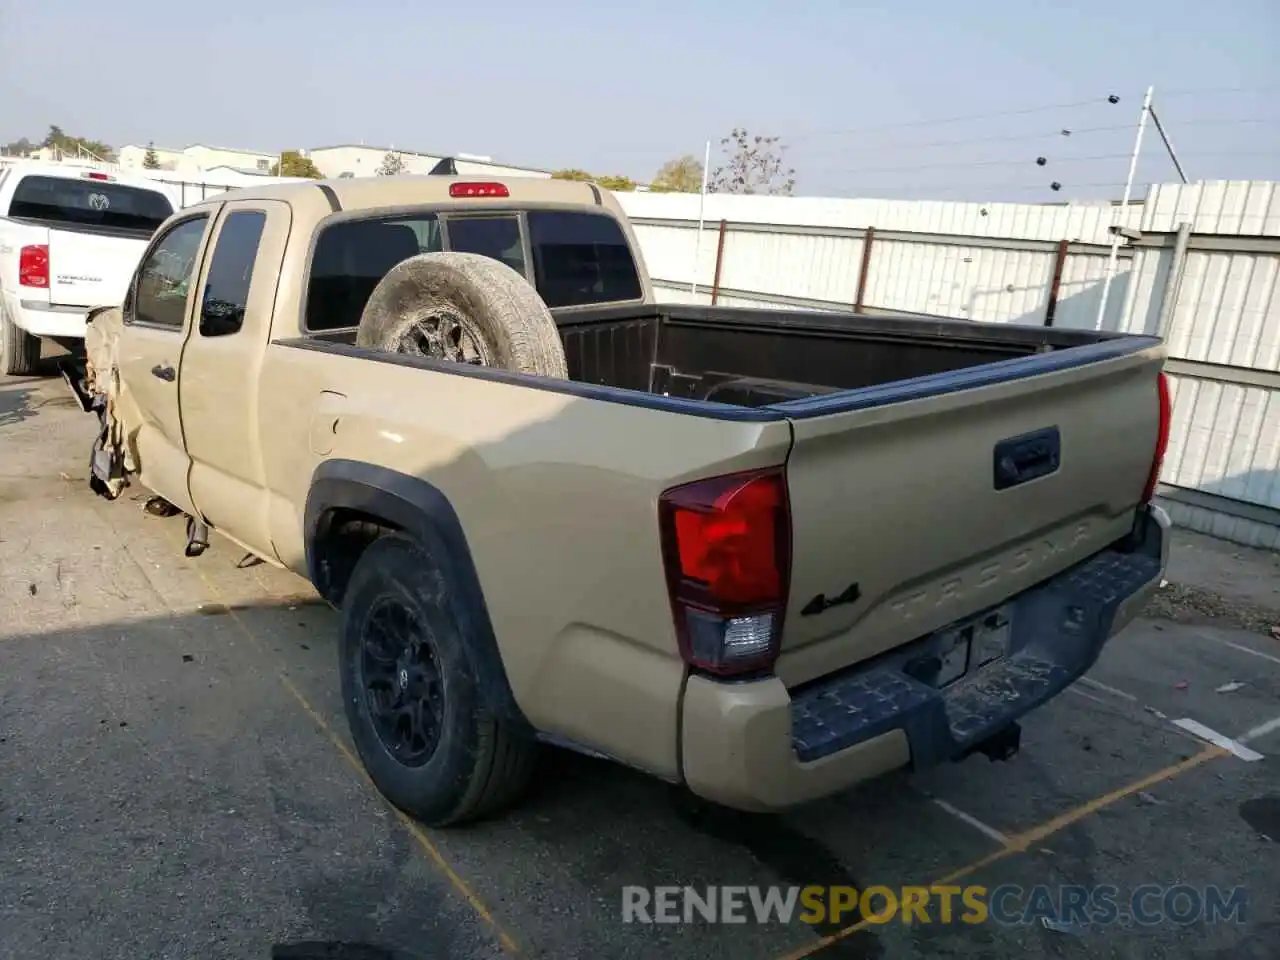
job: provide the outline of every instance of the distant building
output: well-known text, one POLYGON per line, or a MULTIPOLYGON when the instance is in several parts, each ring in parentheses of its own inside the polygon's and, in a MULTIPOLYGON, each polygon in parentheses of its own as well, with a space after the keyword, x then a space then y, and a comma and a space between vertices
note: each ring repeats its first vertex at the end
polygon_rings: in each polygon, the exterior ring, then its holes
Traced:
MULTIPOLYGON (((435 154, 362 144, 340 144, 299 151, 303 157, 309 157, 326 178, 374 176, 389 152, 401 158, 404 173, 413 174, 452 171, 462 175, 524 176, 549 178, 551 172, 539 169, 495 163, 491 158, 463 153, 451 154, 435 154)), ((203 173, 216 170, 248 174, 268 175, 280 157, 275 153, 234 149, 195 144, 179 149, 129 144, 117 150, 117 163, 124 170, 143 170, 148 149, 153 151, 161 171, 183 174, 203 173)))
POLYGON ((193 173, 222 167, 267 174, 278 159, 277 154, 211 146, 202 144, 194 144, 178 150, 142 145, 131 144, 121 147, 117 153, 117 161, 122 168, 128 170, 143 170, 148 149, 153 150, 162 170, 177 172, 193 173))
POLYGON ((549 178, 551 172, 535 168, 521 167, 494 163, 491 158, 465 154, 428 153, 361 144, 341 144, 314 148, 305 152, 324 176, 330 178, 374 176, 388 153, 394 153, 402 160, 404 173, 429 175, 439 165, 450 160, 459 175, 524 176, 549 178))

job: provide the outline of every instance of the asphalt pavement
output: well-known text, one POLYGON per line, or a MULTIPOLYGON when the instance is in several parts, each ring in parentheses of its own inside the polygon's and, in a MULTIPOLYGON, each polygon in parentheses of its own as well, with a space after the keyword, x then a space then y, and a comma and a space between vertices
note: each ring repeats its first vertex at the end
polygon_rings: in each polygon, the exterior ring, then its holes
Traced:
POLYGON ((1275 958, 1280 940, 1280 776, 1280 637, 1257 625, 1257 610, 1280 609, 1280 567, 1273 556, 1180 534, 1170 577, 1189 590, 1211 591, 1217 605, 1192 604, 1137 623, 1113 642, 1092 675, 1027 720, 1020 755, 1004 764, 977 757, 920 775, 896 775, 782 816, 740 815, 707 807, 664 784, 607 763, 547 749, 529 802, 501 819, 452 831, 426 831, 387 806, 367 782, 351 752, 337 690, 335 616, 299 578, 263 565, 244 565, 241 551, 221 538, 198 560, 183 557, 183 521, 148 517, 136 487, 114 504, 93 497, 85 480, 92 427, 59 380, 0 380, 0 958, 281 958, 470 960, 493 957, 695 960, 990 958, 1275 958), (1004 920, 910 923, 849 911, 835 923, 623 923, 623 888, 735 886, 933 887, 1009 888, 1018 904, 1034 889, 1113 889, 1121 902, 1151 884, 1151 923, 1004 920), (1163 895, 1181 883, 1183 905, 1210 888, 1236 893, 1243 910, 1211 923, 1163 895), (1246 630, 1229 615, 1235 602, 1255 612, 1246 630))

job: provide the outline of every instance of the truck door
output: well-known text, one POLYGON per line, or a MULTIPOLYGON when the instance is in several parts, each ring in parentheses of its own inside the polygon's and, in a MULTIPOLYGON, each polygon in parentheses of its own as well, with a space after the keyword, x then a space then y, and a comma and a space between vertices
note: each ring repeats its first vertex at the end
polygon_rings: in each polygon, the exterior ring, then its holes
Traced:
POLYGON ((187 481, 189 462, 185 448, 179 405, 179 368, 191 311, 195 301, 194 282, 199 268, 198 260, 211 220, 209 211, 200 211, 171 225, 153 239, 140 263, 125 300, 119 362, 122 381, 136 406, 140 420, 136 441, 142 481, 147 487, 188 513, 194 512, 187 481))
POLYGON ((274 557, 268 526, 268 500, 259 431, 259 378, 271 326, 274 302, 291 221, 290 205, 282 201, 244 200, 224 203, 213 227, 209 248, 200 275, 192 328, 183 353, 179 392, 187 454, 191 460, 189 490, 198 515, 210 526, 267 560, 274 557))

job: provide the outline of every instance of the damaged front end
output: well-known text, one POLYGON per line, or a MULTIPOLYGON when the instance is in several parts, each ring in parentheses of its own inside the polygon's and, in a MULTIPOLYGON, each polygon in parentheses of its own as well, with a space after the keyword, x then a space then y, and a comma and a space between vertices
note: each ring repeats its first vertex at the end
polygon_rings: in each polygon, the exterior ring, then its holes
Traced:
POLYGON ((60 363, 60 372, 83 410, 98 415, 100 428, 91 451, 89 481, 92 491, 109 500, 116 500, 128 485, 128 475, 137 469, 118 410, 120 391, 118 352, 124 317, 119 307, 100 307, 90 310, 86 320, 85 355, 83 360, 70 358, 60 363))

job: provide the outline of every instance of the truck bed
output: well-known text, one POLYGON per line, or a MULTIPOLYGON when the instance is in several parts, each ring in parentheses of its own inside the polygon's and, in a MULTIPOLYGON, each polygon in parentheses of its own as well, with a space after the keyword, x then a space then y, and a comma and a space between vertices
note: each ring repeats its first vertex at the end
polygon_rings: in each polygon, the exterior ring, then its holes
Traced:
MULTIPOLYGON (((1002 361, 1114 341, 1119 335, 1100 332, 905 317, 889 319, 854 314, 675 305, 645 305, 565 311, 556 316, 573 383, 634 391, 660 396, 752 408, 976 368, 1002 361)), ((354 329, 313 335, 319 342, 354 344, 354 329)), ((394 358, 406 362, 436 365, 415 357, 394 358)))
MULTIPOLYGON (((353 332, 283 342, 287 346, 605 402, 556 407, 564 424, 552 462, 616 470, 620 455, 613 441, 641 419, 604 410, 604 403, 716 420, 725 429, 697 431, 730 449, 760 441, 744 424, 788 423, 789 442, 785 457, 792 553, 786 617, 775 672, 790 686, 810 682, 998 605, 1127 537, 1150 482, 1167 413, 1158 381, 1164 353, 1155 337, 959 321, 672 305, 566 311, 557 316, 572 379, 554 380, 350 346, 353 332), (829 610, 828 598, 853 598, 829 610)), ((635 456, 654 464, 664 443, 689 443, 697 428, 671 420, 666 435, 651 417, 635 456)), ((479 396, 473 391, 436 383, 418 401, 429 407, 438 395, 479 396)), ((505 413, 488 429, 510 433, 505 413)), ((381 408, 366 395, 358 403, 381 408)))

